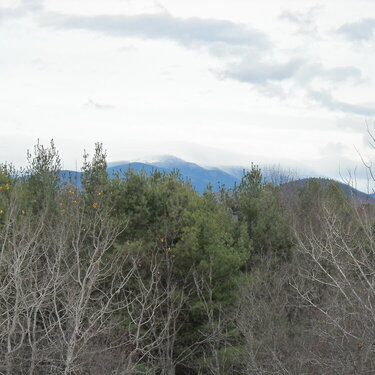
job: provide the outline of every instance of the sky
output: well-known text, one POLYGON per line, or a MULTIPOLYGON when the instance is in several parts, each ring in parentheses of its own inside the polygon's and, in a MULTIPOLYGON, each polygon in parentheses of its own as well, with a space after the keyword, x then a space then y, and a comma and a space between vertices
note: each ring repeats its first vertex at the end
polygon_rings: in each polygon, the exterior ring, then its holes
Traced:
POLYGON ((367 188, 367 173, 361 158, 370 166, 375 155, 370 134, 375 135, 374 117, 375 113, 375 2, 371 0, 290 1, 214 0, 0 0, 0 162, 10 162, 18 166, 26 165, 26 149, 32 149, 38 139, 45 145, 53 138, 60 153, 64 168, 75 169, 81 165, 84 150, 92 152, 95 142, 102 142, 107 151, 108 161, 132 160, 158 154, 169 154, 203 165, 219 166, 238 165, 248 166, 252 163, 279 165, 307 174, 354 180, 363 191, 367 188))

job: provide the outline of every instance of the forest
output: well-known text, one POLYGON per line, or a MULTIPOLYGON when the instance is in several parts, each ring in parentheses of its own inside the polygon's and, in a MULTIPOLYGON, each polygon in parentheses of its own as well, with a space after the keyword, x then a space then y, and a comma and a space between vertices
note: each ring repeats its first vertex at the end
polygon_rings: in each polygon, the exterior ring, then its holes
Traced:
POLYGON ((241 183, 230 189, 223 186, 218 192, 209 187, 200 195, 176 172, 165 174, 156 172, 150 175, 129 170, 110 178, 106 171, 106 153, 101 144, 97 144, 93 155, 84 154, 81 183, 62 181, 59 155, 52 141, 48 147, 38 144, 28 155, 28 166, 22 171, 3 163, 0 171, 0 374, 59 375, 124 375, 327 374, 371 374, 375 372, 375 207, 372 201, 364 202, 344 194, 336 183, 322 187, 315 179, 298 189, 291 183, 265 182, 260 168, 255 165, 243 175, 241 183))

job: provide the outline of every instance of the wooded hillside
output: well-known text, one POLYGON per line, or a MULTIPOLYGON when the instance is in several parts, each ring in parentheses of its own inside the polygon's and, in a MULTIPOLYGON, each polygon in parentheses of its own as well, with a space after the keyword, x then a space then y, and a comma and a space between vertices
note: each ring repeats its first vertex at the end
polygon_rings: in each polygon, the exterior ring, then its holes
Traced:
POLYGON ((176 173, 147 175, 130 171, 110 179, 106 171, 106 155, 99 143, 92 158, 85 154, 81 187, 60 181, 60 160, 52 142, 50 148, 38 144, 29 156, 29 165, 22 173, 5 164, 0 169, 0 373, 10 375, 77 374, 161 374, 166 375, 233 374, 368 374, 375 371, 375 273, 374 208, 372 204, 359 204, 332 182, 324 187, 313 181, 287 195, 280 186, 264 183, 261 170, 255 166, 243 176, 241 183, 233 189, 222 189, 219 194, 208 189, 201 196, 176 173))

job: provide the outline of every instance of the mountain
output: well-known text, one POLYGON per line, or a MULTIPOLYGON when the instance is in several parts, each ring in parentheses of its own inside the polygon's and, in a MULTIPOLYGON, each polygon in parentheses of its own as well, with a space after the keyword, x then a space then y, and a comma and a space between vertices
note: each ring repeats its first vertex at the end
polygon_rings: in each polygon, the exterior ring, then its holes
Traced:
POLYGON ((190 181, 190 182, 197 192, 202 193, 208 185, 212 185, 213 189, 216 190, 223 185, 227 187, 233 187, 235 183, 239 181, 237 177, 218 168, 206 168, 194 163, 187 162, 181 159, 171 156, 165 155, 149 160, 129 161, 110 163, 108 169, 109 176, 112 176, 117 173, 125 172, 127 169, 131 168, 138 172, 143 171, 149 174, 154 171, 169 173, 178 170, 185 181, 190 181))
MULTIPOLYGON (((120 161, 109 163, 107 169, 109 176, 113 177, 118 174, 122 174, 130 168, 137 172, 143 172, 150 174, 155 171, 168 174, 173 171, 179 171, 182 178, 186 181, 190 181, 191 184, 198 193, 203 193, 207 186, 211 185, 214 190, 218 190, 223 184, 227 188, 232 188, 234 185, 239 183, 244 172, 247 168, 242 166, 224 167, 220 168, 216 167, 204 167, 194 163, 188 162, 170 155, 153 156, 147 159, 140 159, 132 161, 120 161)), ((284 186, 283 189, 289 189, 293 190, 301 188, 307 184, 310 178, 305 178, 292 180, 288 171, 284 171, 278 167, 261 166, 263 176, 265 181, 284 186)), ((323 188, 330 182, 337 182, 346 195, 357 196, 362 202, 371 198, 370 196, 345 184, 325 178, 316 178, 323 188)), ((62 172, 62 177, 64 181, 72 181, 80 187, 80 172, 66 170, 62 172)))
POLYGON ((294 194, 296 190, 300 189, 307 185, 311 180, 316 180, 323 189, 327 188, 328 184, 335 183, 339 186, 342 191, 346 196, 354 198, 357 202, 361 203, 365 203, 374 202, 374 198, 371 194, 367 194, 354 188, 351 186, 331 179, 325 178, 319 178, 313 177, 311 178, 304 178, 282 184, 282 190, 287 194, 294 194))

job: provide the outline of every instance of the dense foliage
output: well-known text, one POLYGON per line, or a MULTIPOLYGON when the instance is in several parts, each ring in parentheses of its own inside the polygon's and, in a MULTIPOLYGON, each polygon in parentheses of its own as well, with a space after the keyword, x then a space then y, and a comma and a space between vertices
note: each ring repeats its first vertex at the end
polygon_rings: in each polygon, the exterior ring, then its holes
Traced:
POLYGON ((99 143, 92 158, 85 154, 81 184, 61 182, 59 154, 51 142, 50 148, 38 144, 29 156, 29 166, 22 173, 4 164, 0 169, 0 372, 8 375, 27 374, 180 374, 367 374, 375 371, 375 284, 374 207, 347 196, 334 184, 323 187, 313 180, 302 189, 293 189, 293 184, 275 185, 265 182, 257 165, 244 174, 241 183, 234 188, 214 192, 209 188, 200 196, 176 173, 147 175, 129 170, 110 179, 106 172, 106 155, 99 143))

